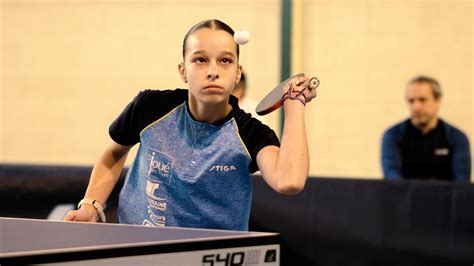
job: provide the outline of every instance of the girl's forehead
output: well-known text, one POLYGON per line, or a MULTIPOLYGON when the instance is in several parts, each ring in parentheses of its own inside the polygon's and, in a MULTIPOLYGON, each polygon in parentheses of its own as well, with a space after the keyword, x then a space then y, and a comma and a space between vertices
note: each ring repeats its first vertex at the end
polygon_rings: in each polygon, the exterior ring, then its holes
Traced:
POLYGON ((186 45, 186 53, 194 53, 198 51, 204 52, 208 52, 225 51, 230 52, 236 55, 237 45, 234 41, 233 36, 229 33, 223 30, 216 30, 207 28, 203 28, 196 31, 191 34, 188 39, 186 45))

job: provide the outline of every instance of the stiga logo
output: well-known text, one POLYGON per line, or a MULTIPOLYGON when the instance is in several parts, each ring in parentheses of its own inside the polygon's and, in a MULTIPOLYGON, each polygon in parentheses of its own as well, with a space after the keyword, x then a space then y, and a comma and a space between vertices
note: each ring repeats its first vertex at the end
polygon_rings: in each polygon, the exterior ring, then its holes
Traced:
POLYGON ((231 165, 215 165, 210 168, 209 172, 224 172, 233 171, 237 170, 235 166, 231 165))
POLYGON ((148 149, 147 153, 148 165, 148 177, 151 181, 156 182, 163 182, 169 184, 171 176, 171 173, 174 162, 173 158, 165 154, 153 149, 148 149))

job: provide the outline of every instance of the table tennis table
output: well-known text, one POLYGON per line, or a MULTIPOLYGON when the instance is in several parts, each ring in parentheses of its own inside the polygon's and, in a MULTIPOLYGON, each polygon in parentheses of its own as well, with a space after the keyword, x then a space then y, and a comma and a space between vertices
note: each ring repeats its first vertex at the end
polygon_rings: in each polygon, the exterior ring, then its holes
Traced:
POLYGON ((54 221, 34 219, 10 218, 0 218, 0 265, 17 264, 52 263, 56 264, 105 265, 131 264, 138 265, 279 265, 280 256, 279 235, 275 233, 254 232, 168 227, 154 227, 135 225, 71 222, 54 221))

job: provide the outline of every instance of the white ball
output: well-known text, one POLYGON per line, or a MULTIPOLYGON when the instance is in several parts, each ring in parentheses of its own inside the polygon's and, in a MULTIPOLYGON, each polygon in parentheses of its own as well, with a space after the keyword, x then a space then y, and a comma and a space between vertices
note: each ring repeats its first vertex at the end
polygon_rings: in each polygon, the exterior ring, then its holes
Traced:
POLYGON ((237 44, 242 45, 247 44, 250 39, 250 33, 246 30, 237 30, 234 34, 234 39, 237 44))

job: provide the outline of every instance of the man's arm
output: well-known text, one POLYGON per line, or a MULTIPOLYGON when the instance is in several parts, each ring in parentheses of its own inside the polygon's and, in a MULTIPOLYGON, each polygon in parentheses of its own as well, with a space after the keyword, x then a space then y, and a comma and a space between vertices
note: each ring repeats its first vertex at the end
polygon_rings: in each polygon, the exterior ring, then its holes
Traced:
MULTIPOLYGON (((95 200, 104 207, 104 205, 113 189, 122 170, 129 151, 132 146, 123 146, 113 141, 94 165, 88 187, 85 194, 84 198, 94 200, 95 200)), ((84 203, 79 210, 70 211, 63 219, 65 221, 77 221, 94 222, 97 220, 98 214, 96 210, 93 206, 84 203)))
MULTIPOLYGON (((305 106, 298 100, 287 99, 283 105, 285 117, 284 125, 280 147, 272 146, 267 146, 260 150, 257 155, 257 163, 263 178, 275 191, 285 194, 295 194, 301 191, 304 187, 309 171, 309 155, 305 125, 305 106)), ((306 89, 305 94, 306 102, 308 102, 316 96, 316 90, 310 91, 306 89)), ((296 84, 297 77, 289 82, 296 84)), ((301 90, 300 86, 296 86, 295 89, 301 90)))
POLYGON ((381 162, 383 170, 384 178, 387 179, 402 179, 402 164, 400 150, 394 132, 389 130, 389 131, 385 132, 382 139, 381 162))
POLYGON ((453 176, 455 181, 465 181, 469 182, 471 175, 471 163, 470 146, 468 138, 461 132, 454 132, 455 134, 452 141, 453 145, 452 152, 452 158, 453 176))

